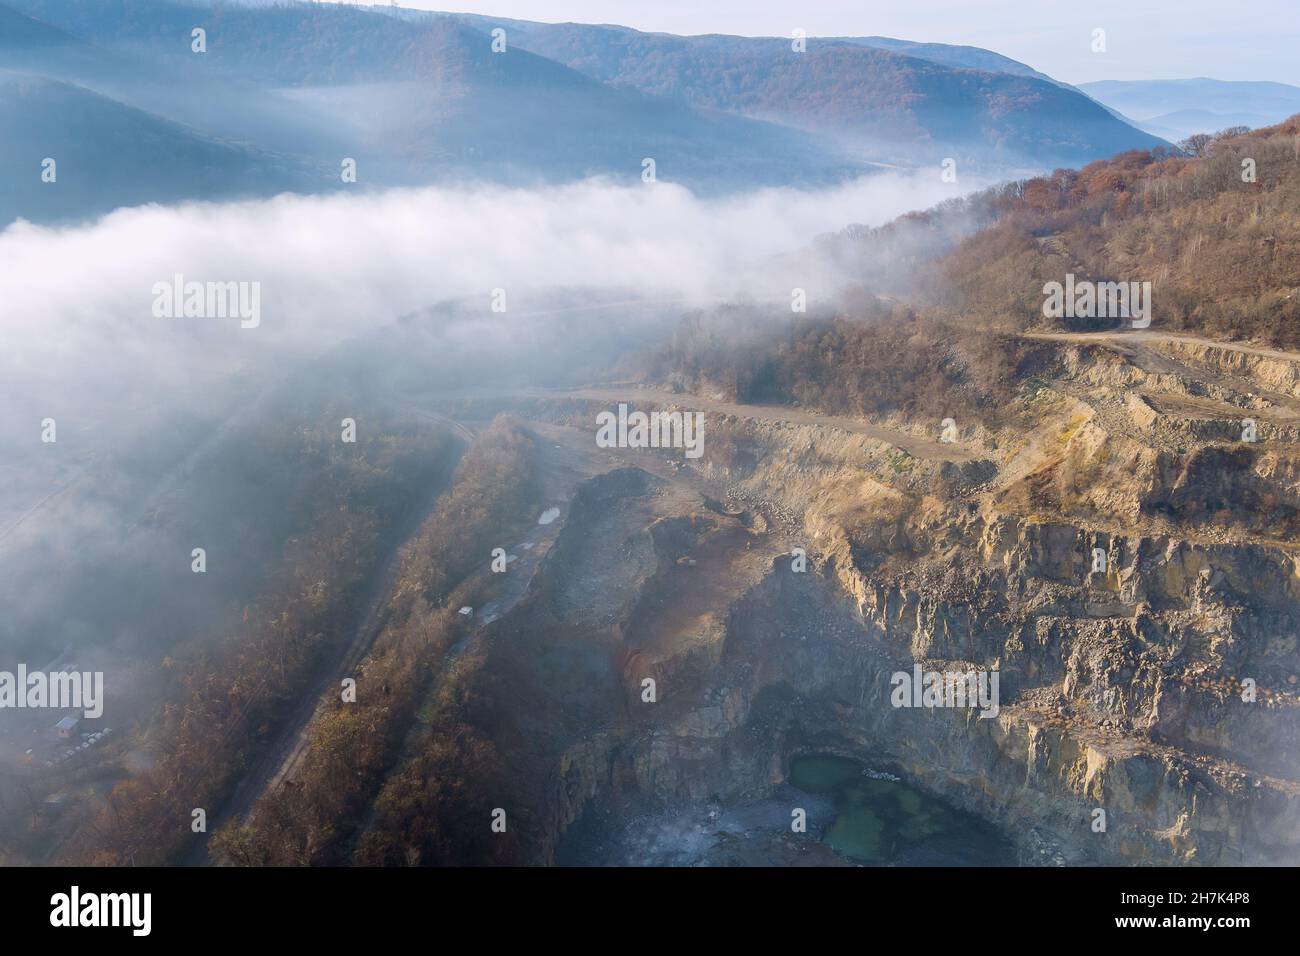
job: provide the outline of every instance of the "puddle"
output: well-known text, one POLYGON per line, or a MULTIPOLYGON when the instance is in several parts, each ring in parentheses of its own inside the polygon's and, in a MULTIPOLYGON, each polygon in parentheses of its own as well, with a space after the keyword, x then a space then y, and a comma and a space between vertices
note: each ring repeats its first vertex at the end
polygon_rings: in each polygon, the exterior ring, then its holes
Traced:
POLYGON ((987 823, 889 775, 872 773, 859 762, 839 756, 811 755, 792 760, 789 783, 795 790, 831 801, 834 818, 820 830, 820 839, 834 851, 854 861, 870 865, 999 866, 1015 865, 1015 852, 1009 841, 987 823))
POLYGON ((983 821, 889 775, 874 773, 857 761, 829 755, 798 757, 792 762, 790 779, 765 799, 731 808, 709 802, 668 810, 594 806, 565 834, 556 858, 561 865, 830 867, 841 866, 1015 866, 1016 854, 1007 837, 983 821), (792 810, 798 808, 806 813, 806 833, 792 833, 792 810))

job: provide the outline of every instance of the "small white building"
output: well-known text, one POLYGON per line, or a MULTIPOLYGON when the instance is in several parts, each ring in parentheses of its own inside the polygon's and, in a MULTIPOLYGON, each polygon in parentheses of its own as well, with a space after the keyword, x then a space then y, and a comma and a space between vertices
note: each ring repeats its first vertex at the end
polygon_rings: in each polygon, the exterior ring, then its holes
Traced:
POLYGON ((57 736, 61 738, 71 738, 75 734, 77 729, 80 724, 80 719, 75 716, 70 715, 62 718, 54 725, 54 729, 57 736))

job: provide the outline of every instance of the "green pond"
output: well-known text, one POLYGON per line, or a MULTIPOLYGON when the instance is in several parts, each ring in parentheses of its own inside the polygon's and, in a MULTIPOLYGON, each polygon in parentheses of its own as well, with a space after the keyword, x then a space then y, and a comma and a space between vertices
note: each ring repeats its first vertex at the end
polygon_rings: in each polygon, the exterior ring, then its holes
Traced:
POLYGON ((1004 836, 978 818, 957 809, 901 781, 865 776, 863 765, 849 758, 826 755, 796 757, 791 763, 790 784, 800 791, 821 796, 833 802, 835 818, 824 830, 820 838, 835 851, 858 862, 879 865, 1014 865, 1014 849, 1004 836))

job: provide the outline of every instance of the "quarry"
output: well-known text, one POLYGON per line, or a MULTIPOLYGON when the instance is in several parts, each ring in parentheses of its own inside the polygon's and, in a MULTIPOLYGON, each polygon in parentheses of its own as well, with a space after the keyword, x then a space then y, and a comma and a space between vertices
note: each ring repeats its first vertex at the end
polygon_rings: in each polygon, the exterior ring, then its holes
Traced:
MULTIPOLYGON (((575 854, 589 861, 611 837, 599 821, 634 812, 653 822, 685 813, 693 826, 761 805, 789 784, 792 762, 807 755, 858 761, 867 779, 882 772, 998 830, 1020 863, 1258 864, 1294 862, 1300 849, 1296 620, 1297 555, 1278 535, 1295 520, 1300 471, 1294 411, 1300 391, 1300 355, 1238 351, 1184 338, 1109 332, 1057 338, 1024 434, 973 430, 963 444, 934 443, 928 422, 874 422, 866 435, 804 410, 774 411, 651 389, 626 389, 623 398, 669 411, 688 405, 710 414, 717 453, 687 467, 649 450, 592 448, 587 424, 618 388, 497 399, 535 430, 546 456, 561 460, 573 484, 563 525, 514 608, 484 630, 470 682, 490 682, 522 712, 496 715, 507 792, 494 798, 521 820, 514 859, 534 864, 575 854), (892 706, 893 674, 992 672, 1001 680, 999 709, 892 706), (1260 422, 1260 442, 1242 443, 1234 429, 1245 408, 1260 422), (807 549, 807 571, 794 571, 795 548, 807 549), (653 703, 640 694, 646 677, 656 682, 653 703)), ((765 839, 790 842, 788 806, 769 814, 765 839)), ((476 402, 448 399, 440 411, 472 418, 476 402)))

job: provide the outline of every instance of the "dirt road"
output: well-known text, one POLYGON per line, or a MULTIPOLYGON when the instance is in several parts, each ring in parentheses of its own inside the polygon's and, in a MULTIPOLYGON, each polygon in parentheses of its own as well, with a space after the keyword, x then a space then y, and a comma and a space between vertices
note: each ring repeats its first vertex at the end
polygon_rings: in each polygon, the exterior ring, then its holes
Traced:
POLYGON ((519 394, 535 398, 568 398, 610 403, 622 402, 671 406, 733 417, 774 423, 826 427, 864 436, 894 446, 917 458, 929 460, 963 462, 981 457, 977 451, 960 443, 945 443, 938 440, 941 423, 935 422, 935 439, 929 439, 901 430, 850 417, 830 415, 791 406, 740 404, 710 398, 696 394, 650 388, 606 386, 572 389, 535 389, 519 394))
POLYGON ((1025 333, 1024 338, 1073 342, 1082 344, 1098 342, 1118 345, 1135 344, 1168 343, 1203 346, 1276 360, 1300 363, 1300 353, 1236 343, 1223 342, 1189 334, 1143 331, 1115 331, 1080 333, 1025 333))

